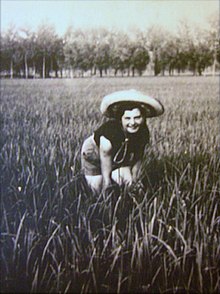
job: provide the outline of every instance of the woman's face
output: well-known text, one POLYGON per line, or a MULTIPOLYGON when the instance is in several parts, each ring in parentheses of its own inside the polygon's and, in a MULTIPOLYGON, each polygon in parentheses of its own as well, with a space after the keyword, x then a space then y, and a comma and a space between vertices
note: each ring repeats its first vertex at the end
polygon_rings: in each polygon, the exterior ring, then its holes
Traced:
POLYGON ((137 108, 135 108, 131 110, 125 110, 123 115, 122 116, 121 120, 122 122, 122 126, 124 130, 125 131, 132 134, 138 132, 138 131, 143 124, 144 122, 144 118, 141 113, 141 111, 137 108))

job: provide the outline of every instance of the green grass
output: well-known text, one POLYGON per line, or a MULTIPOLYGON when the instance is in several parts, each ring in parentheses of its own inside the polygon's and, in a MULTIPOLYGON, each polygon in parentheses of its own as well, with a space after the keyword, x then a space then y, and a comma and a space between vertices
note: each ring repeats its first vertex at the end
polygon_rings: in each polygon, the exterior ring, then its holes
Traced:
POLYGON ((0 140, 1 152, 0 157, 1 165, 1 292, 102 293, 218 293, 220 289, 220 217, 219 210, 220 188, 219 85, 218 77, 186 77, 160 78, 118 78, 59 80, 35 80, 31 81, 15 80, 1 80, 1 136, 0 140), (80 149, 83 141, 103 120, 99 111, 100 101, 104 95, 114 91, 135 88, 160 99, 165 106, 164 116, 148 120, 151 136, 151 143, 146 152, 140 174, 144 187, 135 186, 130 190, 121 190, 119 195, 113 191, 107 194, 93 195, 87 190, 82 178, 77 176, 80 172, 80 149))

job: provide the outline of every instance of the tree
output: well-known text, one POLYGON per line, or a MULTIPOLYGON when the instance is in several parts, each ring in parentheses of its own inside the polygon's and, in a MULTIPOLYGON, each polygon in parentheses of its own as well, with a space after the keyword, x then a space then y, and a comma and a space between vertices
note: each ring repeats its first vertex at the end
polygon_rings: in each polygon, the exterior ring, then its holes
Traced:
POLYGON ((85 71, 91 70, 92 71, 94 55, 92 43, 90 39, 89 34, 88 32, 83 32, 82 30, 78 30, 74 31, 72 27, 69 27, 66 33, 64 38, 65 42, 64 50, 65 60, 66 67, 70 70, 70 72, 77 70, 80 71, 82 77, 83 76, 85 71))
POLYGON ((194 47, 192 51, 192 58, 189 60, 191 61, 190 65, 192 68, 194 72, 194 74, 197 74, 202 75, 202 73, 205 69, 206 68, 212 65, 213 61, 212 51, 211 50, 209 44, 207 32, 198 28, 197 28, 195 32, 194 43, 194 47), (192 61, 194 62, 193 67, 192 65, 192 61))
POLYGON ((180 73, 180 71, 185 71, 185 69, 187 69, 192 70, 195 75, 196 69, 196 58, 194 40, 193 32, 190 28, 189 24, 184 20, 181 20, 179 24, 177 39, 178 41, 178 56, 177 54, 178 60, 177 65, 178 73, 180 73))
POLYGON ((62 73, 62 67, 64 63, 64 53, 63 49, 64 41, 63 39, 57 36, 55 36, 55 38, 50 49, 49 60, 49 72, 50 74, 54 72, 55 72, 55 77, 58 77, 58 70, 61 70, 62 73))
POLYGON ((131 59, 130 52, 130 40, 127 35, 127 34, 120 32, 116 32, 112 34, 112 38, 110 44, 111 45, 110 52, 111 52, 110 63, 111 66, 114 70, 114 75, 116 76, 118 71, 120 70, 122 75, 123 76, 125 69, 129 70, 130 64, 130 57, 131 59))
POLYGON ((194 28, 194 31, 190 30, 189 25, 185 22, 181 22, 179 29, 179 39, 182 43, 181 45, 181 49, 186 61, 185 60, 184 64, 189 70, 193 72, 194 75, 198 74, 201 75, 205 68, 213 64, 213 62, 215 67, 217 60, 215 44, 216 40, 217 32, 216 28, 214 31, 214 35, 209 31, 198 29, 200 28, 194 28))
POLYGON ((42 78, 49 77, 50 71, 54 70, 53 69, 53 60, 51 57, 54 53, 56 50, 57 42, 58 37, 53 26, 46 24, 42 24, 38 29, 36 34, 37 54, 36 58, 37 64, 37 66, 40 71, 42 78))
POLYGON ((84 32, 80 30, 77 30, 75 34, 75 40, 77 45, 76 64, 76 68, 80 70, 81 72, 82 77, 84 73, 85 72, 89 70, 93 71, 92 70, 94 62, 94 48, 92 42, 89 37, 90 34, 88 30, 88 32, 84 32))
POLYGON ((93 47, 94 58, 94 62, 95 70, 98 69, 101 78, 103 75, 104 70, 106 74, 108 69, 110 65, 111 56, 110 58, 110 39, 109 37, 110 35, 108 30, 101 28, 100 29, 91 31, 91 35, 93 44, 92 49, 93 47))
POLYGON ((10 26, 6 32, 2 35, 1 44, 1 63, 2 61, 4 67, 9 73, 11 80, 14 76, 14 68, 17 61, 18 51, 18 39, 17 30, 14 26, 10 26))
POLYGON ((160 57, 161 52, 165 46, 166 41, 166 37, 168 33, 165 29, 159 26, 152 26, 147 30, 145 39, 146 41, 146 45, 149 51, 152 52, 152 61, 154 65, 154 75, 156 76, 161 72, 161 68, 160 57))
POLYGON ((8 75, 12 78, 16 75, 27 78, 31 75, 35 76, 37 72, 43 78, 53 76, 58 77, 59 70, 62 76, 63 70, 68 70, 71 76, 77 75, 84 76, 84 72, 88 72, 92 75, 99 71, 100 77, 114 69, 115 77, 120 71, 122 76, 127 72, 127 76, 137 74, 142 75, 148 64, 150 64, 155 76, 160 74, 164 75, 167 70, 171 76, 176 69, 179 74, 187 70, 191 71, 195 75, 201 75, 206 68, 212 66, 214 75, 219 66, 220 58, 220 49, 219 26, 218 17, 211 17, 209 29, 205 30, 196 29, 192 30, 185 20, 180 23, 177 35, 172 35, 161 27, 157 26, 152 26, 146 31, 135 30, 134 34, 129 36, 121 31, 110 31, 103 28, 85 31, 81 30, 74 30, 70 26, 63 37, 58 37, 53 26, 46 24, 42 24, 34 33, 28 28, 22 28, 18 30, 12 26, 5 32, 1 34, 1 73, 8 75))
POLYGON ((131 64, 132 70, 132 76, 136 75, 135 74, 135 70, 137 70, 139 75, 140 76, 141 76, 143 72, 146 68, 146 67, 149 62, 150 58, 147 50, 142 46, 137 44, 138 45, 134 44, 133 43, 132 50, 131 64))
POLYGON ((24 75, 26 79, 29 77, 29 70, 31 66, 33 70, 33 74, 35 77, 35 63, 34 61, 36 53, 36 38, 35 33, 31 32, 30 29, 26 28, 21 28, 18 32, 19 47, 20 49, 21 58, 23 61, 23 67, 22 65, 20 66, 24 68, 24 75))
POLYGON ((69 70, 70 74, 71 73, 75 63, 74 58, 74 52, 73 48, 74 42, 74 32, 72 27, 70 25, 67 30, 64 36, 64 46, 63 50, 64 54, 64 59, 65 69, 69 70))
POLYGON ((208 21, 209 25, 209 35, 208 40, 210 48, 212 52, 213 62, 213 75, 215 75, 217 66, 220 62, 220 28, 219 17, 218 13, 216 13, 212 15, 211 14, 208 21))
POLYGON ((1 45, 0 50, 0 56, 1 68, 1 72, 7 72, 8 75, 10 71, 10 62, 11 58, 8 49, 7 42, 5 36, 1 35, 0 36, 0 41, 1 45))

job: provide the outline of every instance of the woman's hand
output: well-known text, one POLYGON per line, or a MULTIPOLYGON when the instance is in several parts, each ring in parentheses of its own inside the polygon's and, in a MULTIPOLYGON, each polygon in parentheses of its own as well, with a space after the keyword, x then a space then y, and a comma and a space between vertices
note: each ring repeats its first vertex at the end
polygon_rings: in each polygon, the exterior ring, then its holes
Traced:
POLYGON ((103 190, 104 190, 110 186, 112 185, 111 177, 110 179, 104 179, 103 177, 103 183, 102 184, 103 190))

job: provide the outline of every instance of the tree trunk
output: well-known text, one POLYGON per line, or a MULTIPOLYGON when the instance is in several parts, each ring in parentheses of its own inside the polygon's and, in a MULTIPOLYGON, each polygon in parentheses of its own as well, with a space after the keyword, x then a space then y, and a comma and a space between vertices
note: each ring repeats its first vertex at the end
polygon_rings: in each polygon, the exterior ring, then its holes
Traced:
POLYGON ((33 62, 33 77, 35 80, 36 76, 36 69, 35 62, 33 62))
POLYGON ((154 75, 157 76, 160 72, 159 62, 157 56, 156 56, 154 64, 154 75))
POLYGON ((212 75, 215 76, 216 70, 216 68, 217 60, 215 56, 214 59, 212 70, 212 75))
POLYGON ((132 77, 136 76, 135 75, 135 69, 136 68, 132 67, 132 77))
POLYGON ((173 70, 171 65, 169 65, 169 76, 172 76, 173 70))
POLYGON ((70 76, 68 77, 73 78, 74 78, 74 75, 73 68, 70 68, 70 76))
POLYGON ((10 78, 13 79, 13 61, 11 58, 10 69, 10 78))
POLYGON ((46 63, 45 60, 45 55, 43 55, 43 61, 42 72, 42 76, 44 80, 45 78, 45 68, 46 70, 45 63, 46 63))
POLYGON ((26 53, 24 58, 25 68, 25 78, 28 79, 28 65, 27 61, 27 57, 26 53))
POLYGON ((203 75, 202 74, 203 69, 202 68, 199 64, 197 68, 199 76, 203 75))
POLYGON ((52 73, 53 75, 53 58, 51 56, 50 63, 51 63, 50 66, 50 71, 49 75, 51 76, 52 73))

